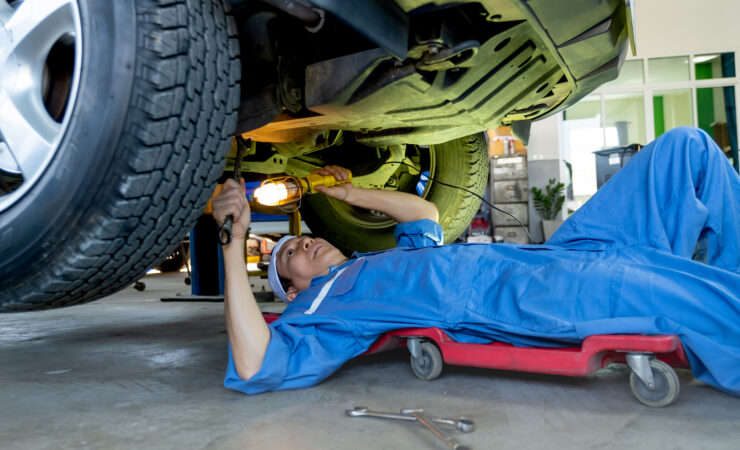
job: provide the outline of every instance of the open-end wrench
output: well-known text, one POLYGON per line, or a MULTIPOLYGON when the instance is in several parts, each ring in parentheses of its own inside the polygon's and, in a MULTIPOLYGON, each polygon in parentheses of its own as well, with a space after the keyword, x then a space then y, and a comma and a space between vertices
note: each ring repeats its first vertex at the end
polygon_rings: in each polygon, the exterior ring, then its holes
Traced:
MULTIPOLYGON (((221 246, 230 244, 232 240, 233 215, 228 215, 222 225, 218 229, 218 239, 221 246)), ((234 168, 233 179, 238 183, 240 182, 241 166, 242 158, 246 149, 246 144, 242 138, 239 135, 236 139, 237 143, 237 151, 234 168)))
POLYGON ((468 447, 461 444, 455 439, 444 435, 432 424, 430 420, 423 415, 423 409, 405 409, 401 411, 403 415, 409 414, 416 418, 416 419, 440 439, 446 443, 452 450, 469 450, 468 447))
MULTIPOLYGON (((349 409, 345 411, 346 415, 352 417, 362 417, 362 416, 401 420, 412 421, 417 421, 417 418, 410 414, 404 414, 402 409, 402 414, 372 411, 367 408, 368 407, 358 406, 353 409, 349 409)), ((474 422, 471 418, 462 417, 454 419, 438 417, 436 418, 428 418, 428 420, 445 425, 453 426, 458 430, 464 432, 470 432, 474 431, 474 422)))

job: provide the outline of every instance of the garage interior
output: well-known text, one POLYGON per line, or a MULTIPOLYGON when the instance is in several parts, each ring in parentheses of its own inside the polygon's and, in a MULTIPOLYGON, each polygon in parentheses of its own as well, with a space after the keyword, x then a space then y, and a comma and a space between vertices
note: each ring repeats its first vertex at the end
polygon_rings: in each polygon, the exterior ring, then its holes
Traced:
MULTIPOLYGON (((190 293, 183 283, 186 273, 149 275, 145 292, 130 287, 105 299, 72 308, 0 316, 2 363, 0 393, 3 402, 0 441, 6 449, 79 448, 299 448, 444 449, 446 445, 419 424, 344 415, 346 410, 362 405, 376 411, 399 412, 403 408, 423 408, 428 415, 454 418, 465 416, 474 419, 475 431, 466 433, 442 426, 438 428, 470 448, 734 448, 740 437, 737 399, 694 381, 688 371, 680 370, 681 394, 675 403, 665 408, 649 408, 638 403, 629 390, 629 369, 616 365, 585 378, 579 378, 446 366, 440 378, 428 382, 417 379, 411 372, 408 352, 404 349, 355 359, 317 387, 247 396, 222 387, 226 358, 226 334, 221 303, 160 302, 161 297, 190 293)), ((278 311, 281 305, 265 303, 265 311, 278 311)))
MULTIPOLYGON (((223 387, 228 355, 223 300, 223 266, 217 244, 196 242, 203 233, 215 237, 213 224, 205 221, 189 234, 189 250, 177 249, 192 256, 197 245, 200 261, 177 262, 174 270, 152 270, 134 285, 90 303, 49 310, 0 314, 0 449, 173 448, 366 449, 448 448, 419 422, 348 416, 346 411, 359 406, 390 413, 420 407, 428 417, 469 418, 475 422, 474 432, 463 432, 440 424, 439 430, 463 446, 476 449, 503 448, 545 449, 576 448, 684 448, 735 449, 740 441, 740 400, 696 380, 689 369, 677 369, 681 396, 663 409, 640 404, 630 390, 630 368, 623 364, 610 365, 584 377, 576 377, 447 365, 439 378, 423 382, 412 373, 406 348, 355 358, 315 387, 247 395, 223 387)), ((692 125, 708 132, 738 170, 738 157, 736 104, 740 101, 740 32, 736 25, 740 4, 735 0, 712 0, 701 5, 685 0, 636 0, 634 8, 636 55, 628 54, 618 79, 602 86, 565 111, 533 123, 527 144, 516 138, 508 126, 486 131, 491 168, 487 195, 494 204, 522 219, 523 226, 483 205, 463 235, 466 242, 542 243, 638 150, 633 144, 646 144, 673 128, 692 125), (547 218, 538 211, 531 189, 562 182, 563 205, 547 218)), ((280 313, 286 305, 272 296, 265 274, 249 277, 263 313, 280 313)), ((251 233, 272 237, 288 232, 288 222, 254 222, 251 233)), ((257 256, 263 250, 261 237, 254 242, 257 256)))

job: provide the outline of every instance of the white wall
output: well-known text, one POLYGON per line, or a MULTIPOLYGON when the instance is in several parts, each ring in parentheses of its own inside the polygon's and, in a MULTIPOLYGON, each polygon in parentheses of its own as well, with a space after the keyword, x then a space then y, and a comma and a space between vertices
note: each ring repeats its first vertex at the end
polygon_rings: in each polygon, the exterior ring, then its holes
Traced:
POLYGON ((635 23, 638 57, 654 57, 730 51, 740 49, 740 27, 737 23, 740 19, 740 0, 635 0, 635 23))
POLYGON ((527 147, 527 152, 528 160, 560 159, 560 131, 562 119, 562 114, 557 114, 550 117, 532 123, 532 127, 530 133, 530 138, 527 147))

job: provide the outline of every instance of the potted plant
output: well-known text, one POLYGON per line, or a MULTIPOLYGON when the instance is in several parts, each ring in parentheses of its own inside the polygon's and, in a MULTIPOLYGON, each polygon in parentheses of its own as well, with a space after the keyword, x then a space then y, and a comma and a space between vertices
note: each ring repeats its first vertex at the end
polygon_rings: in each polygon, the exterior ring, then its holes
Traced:
POLYGON ((563 222, 559 215, 565 199, 565 195, 563 195, 564 184, 557 182, 555 178, 551 178, 545 188, 544 192, 540 189, 536 187, 532 187, 533 201, 535 209, 542 217, 542 229, 543 237, 545 241, 552 235, 563 222))

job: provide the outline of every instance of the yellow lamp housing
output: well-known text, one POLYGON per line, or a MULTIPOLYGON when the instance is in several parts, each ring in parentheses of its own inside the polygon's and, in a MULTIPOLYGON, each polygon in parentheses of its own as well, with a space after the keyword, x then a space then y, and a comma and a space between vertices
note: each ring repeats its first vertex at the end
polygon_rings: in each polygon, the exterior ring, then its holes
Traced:
POLYGON ((329 187, 350 182, 352 177, 351 172, 348 171, 348 176, 347 180, 338 180, 331 175, 327 175, 311 174, 304 178, 300 179, 305 194, 316 193, 316 186, 324 186, 329 187))
POLYGON ((270 206, 278 206, 294 202, 300 199, 304 195, 316 193, 316 186, 323 186, 329 187, 345 183, 350 182, 352 177, 349 171, 347 180, 338 180, 330 175, 311 174, 304 178, 296 178, 291 176, 272 178, 265 181, 255 191, 255 200, 263 205, 270 206))
POLYGON ((300 199, 303 195, 303 187, 301 182, 295 177, 286 176, 286 177, 273 178, 265 181, 254 192, 255 200, 261 204, 269 206, 277 206, 291 203, 300 199))

